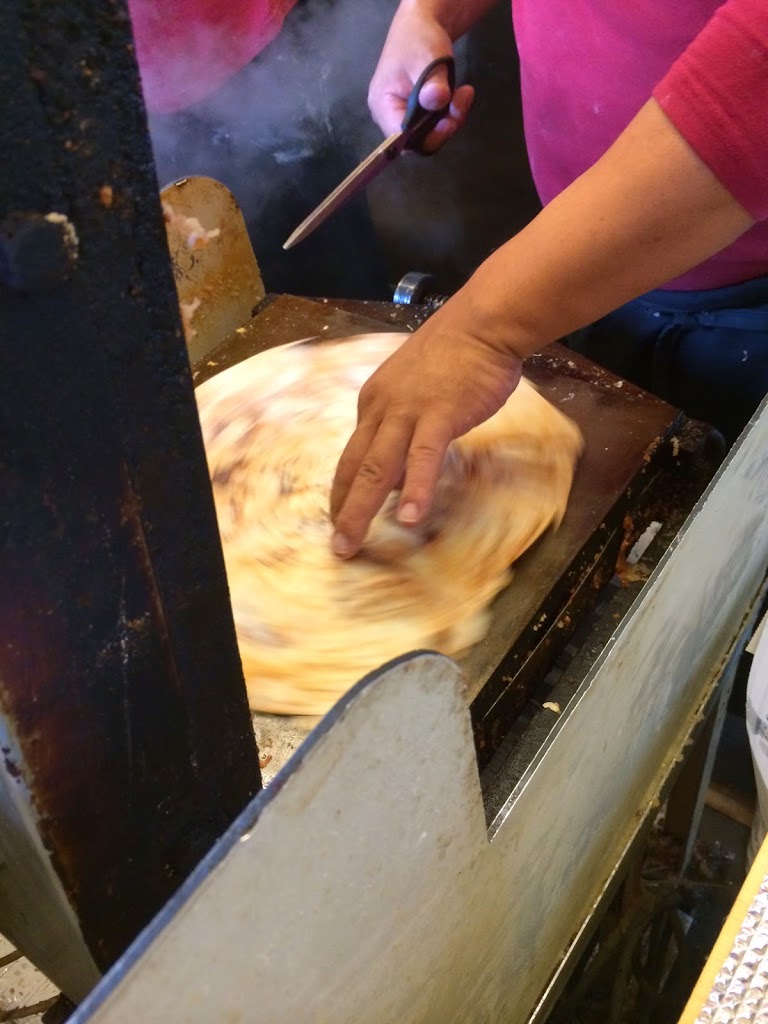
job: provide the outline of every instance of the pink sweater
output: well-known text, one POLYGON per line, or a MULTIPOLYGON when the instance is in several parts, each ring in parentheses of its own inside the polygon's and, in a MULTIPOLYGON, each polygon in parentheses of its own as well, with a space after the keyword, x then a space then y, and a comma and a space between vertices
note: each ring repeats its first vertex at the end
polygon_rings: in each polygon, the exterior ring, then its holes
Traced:
POLYGON ((760 222, 728 248, 667 286, 682 289, 714 288, 768 274, 768 0, 601 0, 512 0, 515 28, 520 57, 526 137, 532 170, 542 201, 547 203, 603 154, 644 103, 653 95, 679 131, 727 190, 760 222))
POLYGON ((173 112, 202 100, 253 59, 277 34, 288 11, 296 0, 128 0, 145 101, 150 110, 165 113, 173 112))

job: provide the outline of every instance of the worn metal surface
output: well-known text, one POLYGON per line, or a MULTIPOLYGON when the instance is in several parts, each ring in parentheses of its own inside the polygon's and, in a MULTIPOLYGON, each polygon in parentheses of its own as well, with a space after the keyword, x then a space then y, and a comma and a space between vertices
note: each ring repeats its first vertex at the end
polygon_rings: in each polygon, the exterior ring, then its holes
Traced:
POLYGON ((391 328, 378 319, 340 308, 334 300, 311 300, 287 295, 269 296, 255 309, 253 318, 228 336, 205 357, 193 363, 192 372, 195 386, 249 357, 276 346, 309 337, 343 338, 370 331, 403 330, 393 310, 391 328))
MULTIPOLYGON (((702 453, 690 456, 684 474, 674 464, 662 470, 636 504, 633 500, 631 516, 638 532, 655 520, 663 523, 663 527, 640 561, 632 569, 631 574, 617 572, 592 600, 588 611, 582 615, 574 635, 548 671, 537 679, 526 704, 481 776, 487 821, 492 822, 504 804, 508 795, 520 781, 560 717, 557 711, 543 705, 553 702, 563 710, 575 696, 603 650, 612 640, 620 623, 632 608, 649 578, 671 545, 715 473, 716 467, 702 453)), ((689 421, 686 426, 689 430, 696 425, 689 421)), ((702 439, 698 429, 696 440, 702 439)))
POLYGON ((186 337, 190 363, 206 354, 235 329, 248 321, 254 308, 266 295, 240 207, 231 192, 222 183, 206 177, 188 177, 162 189, 161 199, 173 212, 166 222, 171 260, 179 301, 187 306, 189 321, 186 337), (179 218, 196 218, 207 232, 213 233, 212 237, 190 239, 190 231, 179 218))
POLYGON ((72 1024, 112 1024, 137 1017, 160 1024, 168 1015, 196 1024, 212 1019, 383 1024, 522 1023, 535 1013, 556 964, 593 911, 596 900, 659 795, 708 704, 730 648, 762 582, 768 557, 768 523, 763 510, 768 487, 768 406, 731 456, 529 770, 487 833, 461 676, 449 660, 426 654, 402 659, 363 681, 331 712, 274 784, 252 804, 178 897, 73 1018, 72 1024))
POLYGON ((469 677, 475 735, 482 764, 488 760, 516 717, 529 692, 570 638, 583 614, 593 605, 598 588, 612 576, 624 532, 624 517, 658 473, 657 459, 664 439, 671 439, 683 421, 677 409, 556 344, 526 363, 526 372, 545 396, 579 425, 585 438, 585 451, 577 468, 567 510, 560 528, 547 534, 515 564, 512 582, 493 603, 491 627, 486 638, 459 660, 469 677))
POLYGON ((106 968, 158 909, 260 785, 206 466, 178 313, 127 16, 124 2, 10 0, 0 6, 0 135, 6 142, 6 158, 0 161, 0 223, 15 213, 63 216, 74 228, 79 254, 67 273, 44 287, 0 287, 0 438, 0 711, 12 745, 4 749, 3 800, 24 805, 16 858, 0 874, 0 927, 48 971, 37 911, 64 899, 58 925, 67 930, 87 972, 87 956, 106 968), (37 906, 20 902, 26 865, 21 850, 46 858, 55 878, 37 906))
POLYGON ((75 1015, 72 1023, 126 1021, 138 1015, 148 1024, 175 1018, 191 1024, 211 1020, 275 1022, 304 1021, 367 1022, 433 1020, 446 1024, 455 1019, 456 983, 467 978, 474 939, 479 943, 498 894, 498 878, 481 893, 471 921, 465 915, 465 903, 479 881, 492 881, 470 724, 459 669, 439 654, 404 657, 358 684, 325 719, 285 771, 241 818, 198 876, 200 888, 175 904, 177 915, 149 948, 138 970, 112 995, 110 980, 75 1015), (427 973, 414 948, 440 953, 427 973))

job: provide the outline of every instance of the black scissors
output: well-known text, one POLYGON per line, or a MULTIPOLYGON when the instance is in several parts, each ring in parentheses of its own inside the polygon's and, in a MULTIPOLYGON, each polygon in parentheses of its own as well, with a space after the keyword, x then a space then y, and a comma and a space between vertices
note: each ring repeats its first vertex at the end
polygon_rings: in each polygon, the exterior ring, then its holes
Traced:
POLYGON ((418 151, 427 135, 448 112, 451 100, 439 110, 429 112, 419 104, 420 90, 438 66, 446 66, 451 97, 455 89, 455 62, 453 56, 443 56, 432 61, 422 72, 410 93, 400 131, 386 139, 339 184, 296 229, 282 246, 286 251, 309 235, 349 198, 365 187, 406 149, 418 151))

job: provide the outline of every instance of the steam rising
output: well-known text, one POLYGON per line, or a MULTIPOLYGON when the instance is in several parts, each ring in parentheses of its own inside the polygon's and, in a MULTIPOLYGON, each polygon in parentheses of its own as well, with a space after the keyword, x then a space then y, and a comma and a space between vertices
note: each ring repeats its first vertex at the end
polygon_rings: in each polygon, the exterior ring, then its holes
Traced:
MULTIPOLYGON (((380 136, 369 117, 366 100, 367 88, 396 5, 395 0, 303 0, 290 12, 279 35, 255 59, 208 98, 177 114, 150 114, 150 129, 160 185, 190 174, 207 174, 224 182, 235 194, 248 221, 258 218, 268 204, 291 197, 301 205, 322 196, 324 172, 331 188, 380 136)), ((221 62, 222 40, 212 35, 196 38, 182 68, 170 67, 163 72, 171 76, 204 76, 206 81, 221 62)), ((151 81, 145 81, 151 106, 151 81)))

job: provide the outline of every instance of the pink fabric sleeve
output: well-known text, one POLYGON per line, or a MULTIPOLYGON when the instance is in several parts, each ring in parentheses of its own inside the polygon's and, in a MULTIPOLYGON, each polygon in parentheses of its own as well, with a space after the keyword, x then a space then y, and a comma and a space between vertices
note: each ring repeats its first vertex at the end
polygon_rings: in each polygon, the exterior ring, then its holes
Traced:
POLYGON ((764 0, 726 0, 674 64, 654 90, 653 95, 677 129, 735 199, 757 220, 768 220, 768 3, 764 0))
POLYGON ((278 34, 285 16, 296 0, 128 0, 145 101, 150 110, 167 113, 183 108, 202 100, 253 59, 278 34))

